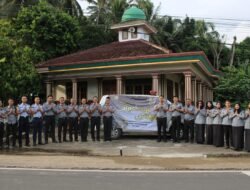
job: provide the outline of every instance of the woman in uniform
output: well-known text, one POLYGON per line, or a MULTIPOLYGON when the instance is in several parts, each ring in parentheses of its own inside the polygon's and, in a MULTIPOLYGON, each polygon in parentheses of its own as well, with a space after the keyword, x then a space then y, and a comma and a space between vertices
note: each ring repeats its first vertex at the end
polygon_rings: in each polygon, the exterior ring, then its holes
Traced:
POLYGON ((221 110, 222 105, 221 107, 221 102, 217 102, 216 105, 216 106, 213 110, 212 114, 213 120, 213 145, 217 147, 223 147, 224 145, 224 133, 222 123, 221 112, 222 108, 221 110))
POLYGON ((249 102, 248 107, 245 112, 245 120, 246 118, 245 123, 245 150, 249 152, 250 152, 250 104, 249 102))
POLYGON ((244 111, 242 111, 239 103, 236 103, 234 107, 234 111, 233 112, 230 116, 230 117, 232 120, 232 129, 233 145, 235 150, 238 151, 243 149, 244 145, 244 117, 245 119, 244 111))
POLYGON ((195 112, 195 122, 196 136, 196 140, 198 144, 204 144, 205 138, 205 129, 206 115, 206 111, 204 107, 204 102, 200 100, 201 101, 198 101, 195 112))
POLYGON ((213 143, 213 119, 212 114, 214 106, 213 105, 212 101, 208 101, 206 104, 206 142, 208 145, 212 145, 213 143))

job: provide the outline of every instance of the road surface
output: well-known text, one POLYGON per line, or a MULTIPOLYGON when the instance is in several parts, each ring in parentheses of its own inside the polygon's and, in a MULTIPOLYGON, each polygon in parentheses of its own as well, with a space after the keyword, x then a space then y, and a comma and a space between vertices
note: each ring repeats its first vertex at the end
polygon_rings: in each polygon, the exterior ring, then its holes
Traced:
POLYGON ((178 190, 182 189, 189 190, 209 190, 213 189, 218 190, 250 190, 250 172, 232 171, 155 171, 102 171, 94 170, 90 171, 82 170, 52 170, 42 169, 0 168, 0 190, 59 190, 77 190, 75 189, 88 190, 161 190, 165 189, 172 190, 178 190))

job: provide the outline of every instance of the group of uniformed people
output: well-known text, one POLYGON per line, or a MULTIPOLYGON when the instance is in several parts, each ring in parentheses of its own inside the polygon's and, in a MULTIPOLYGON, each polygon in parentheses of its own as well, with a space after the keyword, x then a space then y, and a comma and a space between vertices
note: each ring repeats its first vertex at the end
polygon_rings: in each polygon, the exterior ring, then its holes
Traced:
POLYGON ((193 143, 195 141, 199 144, 207 144, 212 145, 219 147, 231 148, 235 150, 243 150, 244 147, 246 151, 250 151, 250 102, 247 107, 244 111, 241 107, 239 103, 236 103, 232 108, 229 100, 225 101, 225 105, 223 108, 221 102, 216 102, 215 108, 212 101, 207 101, 206 106, 202 100, 198 101, 196 106, 191 103, 193 102, 189 99, 186 100, 185 107, 180 103, 178 97, 173 97, 173 103, 170 105, 167 104, 163 96, 159 96, 159 104, 154 107, 154 109, 157 113, 158 139, 158 143, 162 140, 166 142, 167 140, 166 132, 167 118, 167 114, 171 114, 172 126, 172 134, 173 142, 180 142, 180 132, 182 119, 182 115, 184 117, 183 134, 184 141, 193 143))
POLYGON ((33 146, 39 145, 43 145, 42 136, 43 126, 44 124, 44 140, 45 144, 48 144, 49 135, 51 137, 53 143, 58 143, 67 142, 67 130, 69 133, 69 141, 72 142, 74 137, 74 141, 78 141, 78 135, 80 130, 81 141, 86 143, 88 134, 89 118, 91 121, 91 136, 93 141, 100 141, 100 132, 101 116, 103 117, 104 131, 104 141, 111 141, 112 120, 112 116, 114 112, 114 108, 110 104, 110 97, 106 98, 105 106, 101 106, 98 102, 97 96, 93 98, 93 103, 89 106, 85 98, 81 99, 81 104, 77 105, 75 99, 71 99, 69 105, 66 105, 64 97, 61 97, 57 106, 53 101, 53 96, 49 95, 46 102, 42 105, 40 103, 40 97, 34 97, 34 104, 30 105, 26 102, 28 101, 27 96, 22 96, 21 100, 21 104, 15 107, 13 98, 9 98, 7 107, 3 107, 2 101, 0 99, 0 147, 3 148, 3 139, 5 131, 4 120, 6 119, 7 123, 6 130, 6 139, 7 149, 10 145, 10 135, 12 135, 12 146, 16 148, 17 133, 18 135, 18 143, 20 148, 22 147, 23 135, 23 131, 25 134, 25 146, 30 146, 30 117, 31 119, 31 124, 33 128, 33 146), (55 135, 56 115, 58 119, 57 123, 58 129, 58 142, 56 139, 55 135))
MULTIPOLYGON (((98 98, 94 96, 92 104, 88 105, 85 97, 78 106, 75 99, 70 99, 70 104, 66 106, 64 97, 61 97, 57 106, 53 100, 53 96, 49 95, 45 103, 41 105, 39 96, 34 98, 34 104, 29 106, 27 96, 22 96, 21 100, 21 104, 15 107, 13 98, 9 98, 7 107, 3 107, 2 101, 0 101, 0 147, 3 147, 3 139, 5 131, 4 122, 5 118, 7 122, 6 131, 6 143, 8 148, 10 145, 10 135, 12 135, 12 147, 16 146, 17 133, 19 147, 22 147, 23 132, 25 132, 25 146, 30 146, 30 117, 33 130, 33 146, 39 145, 43 144, 42 138, 43 126, 44 124, 44 143, 48 144, 49 135, 53 143, 57 143, 55 135, 56 116, 57 116, 58 136, 58 143, 67 142, 67 131, 69 134, 69 141, 78 141, 78 135, 80 130, 81 141, 86 143, 88 134, 89 122, 91 127, 91 135, 92 141, 100 141, 100 133, 101 117, 103 118, 104 130, 104 141, 111 141, 112 121, 115 110, 110 104, 110 97, 106 98, 105 106, 101 106, 98 102, 98 98)), ((164 97, 160 95, 158 104, 153 108, 156 114, 156 118, 158 130, 158 142, 162 141, 167 142, 167 136, 166 132, 168 115, 170 113, 172 122, 171 135, 174 143, 178 143, 181 139, 180 135, 182 120, 183 117, 183 139, 187 142, 202 144, 204 143, 218 147, 232 148, 236 150, 242 150, 244 147, 246 151, 250 151, 250 103, 245 111, 242 109, 239 103, 235 104, 233 109, 231 106, 231 102, 227 100, 223 108, 221 102, 217 102, 214 108, 213 102, 209 101, 205 105, 203 101, 198 101, 196 107, 189 98, 183 107, 177 96, 173 97, 173 104, 166 103, 164 97)))

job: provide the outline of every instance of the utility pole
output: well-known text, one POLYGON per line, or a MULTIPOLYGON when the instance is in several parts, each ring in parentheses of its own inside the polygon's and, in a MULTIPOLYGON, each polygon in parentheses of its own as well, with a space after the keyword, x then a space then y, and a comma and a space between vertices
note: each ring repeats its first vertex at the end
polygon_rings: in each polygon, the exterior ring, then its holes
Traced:
POLYGON ((235 55, 236 45, 237 38, 238 37, 234 36, 234 40, 232 45, 232 49, 230 58, 229 65, 231 68, 234 64, 234 59, 235 55))

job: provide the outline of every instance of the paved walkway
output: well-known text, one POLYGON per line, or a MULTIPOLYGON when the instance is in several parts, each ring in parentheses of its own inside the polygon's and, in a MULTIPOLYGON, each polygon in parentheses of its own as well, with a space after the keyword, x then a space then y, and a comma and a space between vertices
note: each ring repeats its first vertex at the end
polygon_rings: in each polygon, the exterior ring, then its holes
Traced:
POLYGON ((173 158, 177 157, 179 158, 212 157, 223 156, 227 157, 242 156, 250 156, 250 154, 246 152, 242 151, 238 152, 230 149, 226 149, 223 147, 219 148, 209 145, 202 145, 186 143, 177 143, 175 144, 171 142, 163 143, 165 142, 157 143, 154 139, 130 137, 127 137, 122 139, 109 142, 93 142, 90 140, 84 143, 80 142, 50 143, 47 145, 42 145, 34 147, 33 146, 21 149, 21 151, 30 151, 56 153, 73 154, 77 155, 98 156, 120 156, 121 154, 124 156, 133 156, 148 157, 169 158, 173 158))

